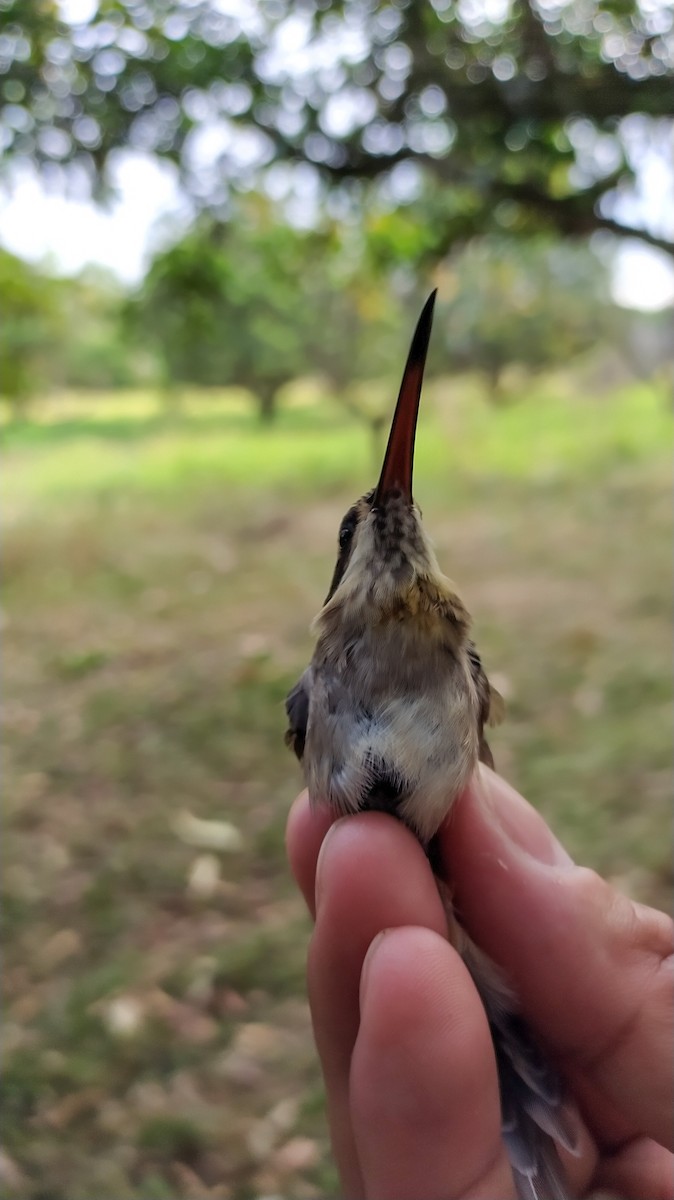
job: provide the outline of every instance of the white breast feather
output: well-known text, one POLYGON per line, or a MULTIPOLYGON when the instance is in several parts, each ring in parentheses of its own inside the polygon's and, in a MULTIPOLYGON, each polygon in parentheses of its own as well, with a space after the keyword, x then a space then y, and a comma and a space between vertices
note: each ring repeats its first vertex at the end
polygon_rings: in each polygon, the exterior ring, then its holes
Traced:
POLYGON ((433 656, 445 651, 427 644, 410 655, 399 652, 396 658, 397 679, 389 681, 385 663, 388 657, 370 653, 367 646, 347 665, 342 654, 328 662, 314 661, 314 676, 304 761, 311 801, 328 803, 341 813, 359 811, 382 763, 401 786, 402 798, 399 814, 425 843, 430 839, 474 770, 478 755, 477 698, 468 666, 459 659, 450 670, 447 662, 440 670, 433 656), (401 679, 401 663, 410 662, 409 679, 401 679))

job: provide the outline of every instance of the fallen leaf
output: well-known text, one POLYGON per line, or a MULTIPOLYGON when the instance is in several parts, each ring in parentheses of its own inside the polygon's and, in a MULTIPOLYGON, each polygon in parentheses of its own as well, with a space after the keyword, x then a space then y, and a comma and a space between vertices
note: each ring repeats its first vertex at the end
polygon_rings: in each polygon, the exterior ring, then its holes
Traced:
POLYGON ((264 1072, 260 1064, 249 1056, 235 1051, 228 1051, 220 1057, 216 1064, 216 1072, 230 1082, 244 1088, 256 1088, 264 1078, 264 1072))
POLYGON ((294 1097, 287 1097, 278 1102, 267 1114, 267 1118, 274 1126, 281 1133, 289 1132, 296 1123, 299 1113, 299 1101, 294 1097))
POLYGON ((193 1169, 184 1163, 174 1161, 171 1165, 171 1172, 180 1189, 181 1195, 185 1200, 229 1200, 232 1194, 230 1189, 223 1182, 211 1187, 204 1183, 193 1169))
POLYGON ((151 1014, 167 1024, 181 1039, 195 1045, 205 1044, 213 1040, 219 1032, 219 1026, 215 1019, 203 1013, 193 1005, 181 1002, 158 988, 150 993, 146 1001, 147 1009, 151 1014))
POLYGON ((36 1029, 11 1021, 6 1021, 2 1028, 0 1045, 3 1056, 9 1056, 17 1051, 34 1045, 39 1042, 40 1035, 36 1029))
POLYGON ((207 900, 213 897, 218 888, 221 870, 219 861, 213 853, 199 855, 192 863, 189 869, 187 887, 188 893, 198 899, 207 900))
POLYGON ((299 1112, 299 1103, 295 1098, 289 1097, 280 1101, 263 1117, 253 1122, 248 1131, 246 1142, 250 1153, 258 1161, 264 1161, 283 1134, 288 1132, 296 1122, 299 1112))
POLYGON ((67 960, 81 952, 82 948, 82 940, 80 934, 72 929, 62 929, 52 936, 43 948, 41 958, 41 968, 47 971, 52 970, 67 960))
POLYGON ((283 1040, 280 1031, 272 1025, 256 1022, 251 1022, 239 1026, 232 1040, 231 1049, 262 1062, 272 1061, 278 1054, 283 1040))
POLYGON ((143 1024, 145 1015, 143 1005, 136 997, 120 995, 112 998, 103 1005, 103 1020, 110 1033, 121 1038, 129 1038, 135 1036, 140 1030, 143 1024))
POLYGON ((44 1122, 56 1130, 62 1130, 66 1128, 76 1119, 92 1109, 97 1108, 103 1096, 102 1090, 93 1086, 68 1094, 44 1113, 44 1122))
POLYGON ((243 847, 243 838, 239 829, 230 822, 204 819, 195 816, 187 810, 181 810, 175 817, 172 823, 173 831, 183 843, 194 847, 225 852, 239 852, 243 847))
POLYGON ((28 1182, 26 1177, 17 1164, 4 1149, 0 1148, 0 1184, 3 1185, 3 1192, 5 1187, 13 1189, 18 1191, 26 1187, 28 1182))
POLYGON ((320 1160, 321 1154, 319 1146, 315 1140, 305 1137, 296 1137, 291 1139, 273 1153, 271 1160, 271 1166, 282 1174, 290 1174, 305 1171, 317 1165, 320 1160))
POLYGON ((255 1193, 256 1200, 286 1200, 280 1191, 281 1182, 277 1173, 270 1171, 268 1167, 264 1167, 258 1171, 252 1176, 251 1183, 255 1193))
POLYGON ((279 1136, 279 1132, 267 1118, 262 1118, 251 1123, 246 1135, 246 1144, 251 1157, 259 1162, 266 1161, 274 1147, 279 1136))
POLYGON ((248 1002, 244 996, 232 989, 228 988, 218 989, 215 998, 215 1004, 218 1012, 223 1015, 239 1015, 247 1011, 249 1007, 248 1002))

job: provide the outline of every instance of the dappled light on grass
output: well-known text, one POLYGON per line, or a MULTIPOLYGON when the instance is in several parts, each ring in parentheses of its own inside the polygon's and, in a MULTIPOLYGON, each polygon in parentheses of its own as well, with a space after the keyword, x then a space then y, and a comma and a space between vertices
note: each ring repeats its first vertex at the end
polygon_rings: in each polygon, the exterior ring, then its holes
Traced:
MULTIPOLYGON (((283 742, 283 699, 310 652, 308 626, 330 579, 339 517, 373 481, 367 432, 328 408, 297 405, 265 433, 241 410, 213 412, 197 398, 183 420, 151 428, 109 401, 102 428, 60 430, 58 425, 8 429, 4 479, 5 551, 7 809, 3 856, 6 1033, 4 1142, 21 1197, 60 1200, 185 1198, 205 1189, 224 1200, 260 1195, 336 1195, 304 988, 307 920, 289 879, 282 843, 286 812, 301 780, 283 742)), ((442 564, 466 593, 487 667, 505 696, 509 715, 492 740, 499 768, 543 810, 573 853, 643 899, 668 904, 671 880, 670 848, 662 836, 671 789, 670 422, 664 391, 639 386, 589 400, 574 398, 562 379, 545 383, 526 404, 491 410, 472 382, 431 385, 419 430, 418 497, 442 564)), ((63 420, 87 421, 73 409, 63 420)))

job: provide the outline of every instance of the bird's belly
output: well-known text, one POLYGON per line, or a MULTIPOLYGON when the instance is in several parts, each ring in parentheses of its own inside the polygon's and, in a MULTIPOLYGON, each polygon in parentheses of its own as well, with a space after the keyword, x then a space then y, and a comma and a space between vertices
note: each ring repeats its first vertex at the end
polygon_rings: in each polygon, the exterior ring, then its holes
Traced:
POLYGON ((453 689, 444 693, 394 698, 372 706, 352 702, 344 706, 334 703, 334 695, 313 695, 304 761, 310 796, 314 802, 326 802, 342 813, 384 808, 402 819, 425 843, 430 840, 474 770, 478 754, 477 724, 469 698, 453 689))
POLYGON ((429 771, 414 790, 401 801, 397 814, 415 833, 424 846, 428 844, 448 814, 454 802, 467 785, 477 763, 477 753, 473 756, 463 755, 459 760, 455 759, 448 763, 444 769, 429 771))

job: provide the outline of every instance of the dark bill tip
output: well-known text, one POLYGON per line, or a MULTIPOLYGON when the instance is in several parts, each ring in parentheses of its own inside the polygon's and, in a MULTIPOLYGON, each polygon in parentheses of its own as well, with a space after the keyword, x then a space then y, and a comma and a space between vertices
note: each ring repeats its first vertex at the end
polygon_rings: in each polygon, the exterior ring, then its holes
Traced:
POLYGON ((412 503, 412 483, 415 434, 425 365, 430 338, 437 288, 429 296, 419 318, 412 341, 401 384, 381 473, 374 499, 375 507, 390 491, 399 490, 408 501, 412 503))

